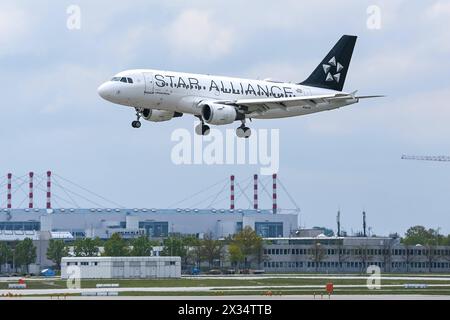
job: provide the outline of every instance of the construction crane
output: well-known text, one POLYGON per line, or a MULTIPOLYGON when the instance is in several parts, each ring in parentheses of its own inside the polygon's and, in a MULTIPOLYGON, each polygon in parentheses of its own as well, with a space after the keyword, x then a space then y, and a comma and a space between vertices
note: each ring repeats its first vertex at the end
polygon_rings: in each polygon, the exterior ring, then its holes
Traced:
POLYGON ((401 159, 406 160, 411 160, 430 161, 435 161, 446 162, 450 162, 450 156, 425 156, 407 155, 402 155, 401 159))

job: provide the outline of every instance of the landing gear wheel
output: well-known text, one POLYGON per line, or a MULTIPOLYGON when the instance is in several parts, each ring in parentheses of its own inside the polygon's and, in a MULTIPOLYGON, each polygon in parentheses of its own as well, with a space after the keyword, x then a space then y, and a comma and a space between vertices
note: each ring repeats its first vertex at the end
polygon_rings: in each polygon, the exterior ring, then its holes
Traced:
POLYGON ((132 127, 135 128, 140 128, 141 126, 141 122, 137 120, 132 122, 132 127))
POLYGON ((237 137, 242 138, 249 138, 251 135, 251 130, 250 128, 243 126, 241 126, 236 129, 236 133, 237 137))
POLYGON ((133 121, 132 122, 132 127, 135 128, 140 128, 141 126, 141 122, 139 121, 141 117, 142 113, 142 109, 139 108, 135 108, 136 112, 136 114, 137 120, 133 121))
POLYGON ((210 132, 210 127, 208 125, 202 124, 200 124, 196 126, 195 131, 197 135, 207 136, 210 132))

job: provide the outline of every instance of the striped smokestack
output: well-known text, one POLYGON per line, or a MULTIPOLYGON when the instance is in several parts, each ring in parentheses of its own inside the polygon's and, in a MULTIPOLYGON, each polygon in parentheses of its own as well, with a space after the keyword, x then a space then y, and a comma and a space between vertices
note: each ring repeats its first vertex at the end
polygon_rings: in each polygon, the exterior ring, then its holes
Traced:
POLYGON ((276 214, 277 212, 277 174, 273 174, 273 214, 276 214))
POLYGON ((258 208, 258 176, 256 173, 254 176, 254 209, 257 210, 258 208))
POLYGON ((232 175, 230 177, 230 210, 234 210, 235 208, 235 202, 234 187, 234 183, 235 177, 236 176, 232 175))
POLYGON ((12 175, 13 174, 9 173, 7 175, 7 208, 10 209, 12 208, 12 201, 11 203, 12 195, 12 191, 11 193, 12 187, 12 183, 11 178, 12 180, 12 175))
POLYGON ((33 172, 29 172, 29 208, 33 208, 33 178, 34 174, 33 172))
POLYGON ((46 207, 47 209, 51 209, 51 171, 47 171, 47 200, 46 207))

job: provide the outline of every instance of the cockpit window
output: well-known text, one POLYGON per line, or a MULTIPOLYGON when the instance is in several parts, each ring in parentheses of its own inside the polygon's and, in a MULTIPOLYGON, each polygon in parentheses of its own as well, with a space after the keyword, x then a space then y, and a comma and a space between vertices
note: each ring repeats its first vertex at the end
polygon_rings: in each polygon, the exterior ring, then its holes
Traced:
POLYGON ((133 81, 132 78, 126 77, 114 77, 110 80, 113 81, 118 81, 126 83, 131 83, 132 85, 133 81))

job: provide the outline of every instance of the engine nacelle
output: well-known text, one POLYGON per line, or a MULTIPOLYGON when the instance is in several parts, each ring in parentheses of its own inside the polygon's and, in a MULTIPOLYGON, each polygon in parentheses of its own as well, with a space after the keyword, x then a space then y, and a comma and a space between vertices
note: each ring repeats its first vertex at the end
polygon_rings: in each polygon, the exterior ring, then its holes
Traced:
POLYGON ((182 113, 164 110, 154 109, 144 109, 142 112, 142 116, 145 120, 155 122, 159 122, 166 121, 170 120, 175 117, 180 117, 183 115, 182 113))
POLYGON ((234 106, 212 103, 203 103, 202 106, 201 113, 204 120, 209 124, 217 125, 221 125, 230 124, 237 120, 241 120, 245 117, 244 114, 238 113, 234 106))

